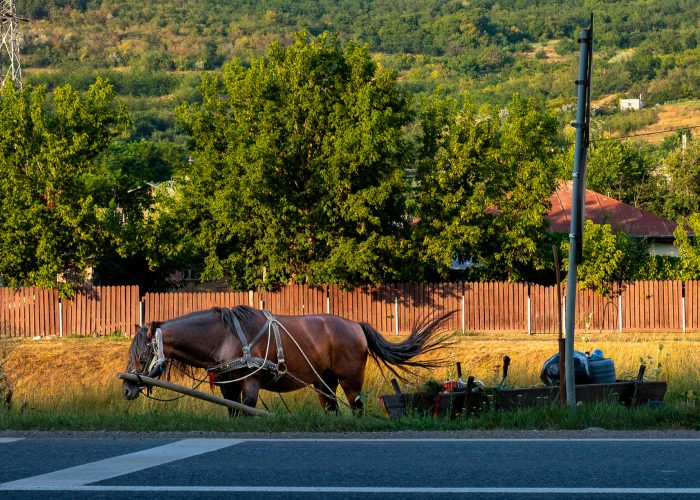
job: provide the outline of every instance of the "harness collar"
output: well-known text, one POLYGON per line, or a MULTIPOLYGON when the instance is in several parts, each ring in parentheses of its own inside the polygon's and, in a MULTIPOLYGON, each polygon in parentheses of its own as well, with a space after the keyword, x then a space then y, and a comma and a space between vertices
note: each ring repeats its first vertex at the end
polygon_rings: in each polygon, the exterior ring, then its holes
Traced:
POLYGON ((244 368, 251 368, 264 369, 276 375, 275 380, 286 373, 286 368, 284 354, 279 327, 279 322, 269 310, 261 310, 266 318, 266 322, 256 336, 249 343, 244 333, 239 320, 235 315, 231 314, 233 328, 241 343, 243 355, 240 357, 214 366, 208 369, 207 372, 216 376, 244 368), (267 332, 269 336, 271 328, 275 339, 277 355, 277 362, 257 357, 251 355, 251 349, 263 336, 267 332))

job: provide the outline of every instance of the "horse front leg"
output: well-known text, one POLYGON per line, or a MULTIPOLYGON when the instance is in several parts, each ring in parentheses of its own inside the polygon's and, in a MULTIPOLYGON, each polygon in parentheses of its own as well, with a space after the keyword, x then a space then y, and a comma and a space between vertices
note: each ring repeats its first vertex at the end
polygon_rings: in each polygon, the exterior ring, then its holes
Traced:
POLYGON ((247 406, 255 408, 259 395, 260 385, 260 381, 253 377, 249 377, 243 381, 242 388, 243 394, 243 398, 242 403, 247 406))
MULTIPOLYGON (((226 399, 239 403, 241 402, 241 386, 239 383, 229 384, 219 385, 222 396, 226 399)), ((229 417, 233 417, 238 416, 240 412, 232 408, 228 408, 229 417)))

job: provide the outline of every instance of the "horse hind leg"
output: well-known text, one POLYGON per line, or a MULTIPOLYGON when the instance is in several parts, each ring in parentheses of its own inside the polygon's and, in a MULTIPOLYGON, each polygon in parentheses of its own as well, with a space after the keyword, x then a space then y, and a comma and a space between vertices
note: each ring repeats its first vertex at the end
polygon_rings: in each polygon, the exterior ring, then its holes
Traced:
POLYGON ((364 405, 360 397, 364 380, 364 373, 362 373, 351 379, 349 378, 341 379, 340 384, 344 392, 354 414, 359 415, 364 415, 364 405))
POLYGON ((339 409, 336 394, 339 381, 336 375, 328 371, 323 373, 322 378, 323 382, 316 382, 314 386, 319 395, 319 400, 322 407, 326 412, 333 412, 337 414, 339 409))

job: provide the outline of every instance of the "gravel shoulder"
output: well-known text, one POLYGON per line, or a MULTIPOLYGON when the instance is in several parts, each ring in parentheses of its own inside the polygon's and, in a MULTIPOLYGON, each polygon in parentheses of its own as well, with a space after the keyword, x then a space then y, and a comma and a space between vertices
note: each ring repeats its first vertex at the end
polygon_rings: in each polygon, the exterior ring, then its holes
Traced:
POLYGON ((190 438, 286 439, 361 439, 365 440, 380 439, 414 440, 453 439, 700 439, 700 431, 688 430, 607 430, 599 428, 590 428, 579 430, 473 430, 441 432, 431 431, 415 431, 360 433, 292 433, 288 432, 266 433, 176 432, 128 432, 106 431, 20 431, 8 430, 0 431, 0 438, 20 437, 29 438, 64 438, 68 437, 85 438, 89 437, 118 439, 126 437, 161 438, 183 439, 190 438))

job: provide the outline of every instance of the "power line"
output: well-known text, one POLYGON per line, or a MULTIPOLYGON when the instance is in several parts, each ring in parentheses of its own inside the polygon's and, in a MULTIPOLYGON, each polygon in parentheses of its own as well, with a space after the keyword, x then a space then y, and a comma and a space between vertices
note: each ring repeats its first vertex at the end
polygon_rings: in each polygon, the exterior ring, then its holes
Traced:
MULTIPOLYGON (((694 125, 692 126, 686 126, 656 131, 624 136, 616 137, 599 138, 589 141, 592 143, 607 141, 618 140, 641 137, 661 134, 672 133, 678 131, 691 130, 700 128, 700 125, 694 125)), ((573 146, 575 142, 568 142, 561 145, 563 146, 573 146)))
POLYGON ((632 135, 616 137, 617 138, 603 139, 604 140, 619 139, 623 139, 639 137, 654 135, 666 133, 672 133, 678 131, 686 130, 690 130, 700 128, 700 125, 695 125, 693 126, 687 126, 668 129, 657 131, 636 134, 632 135))

